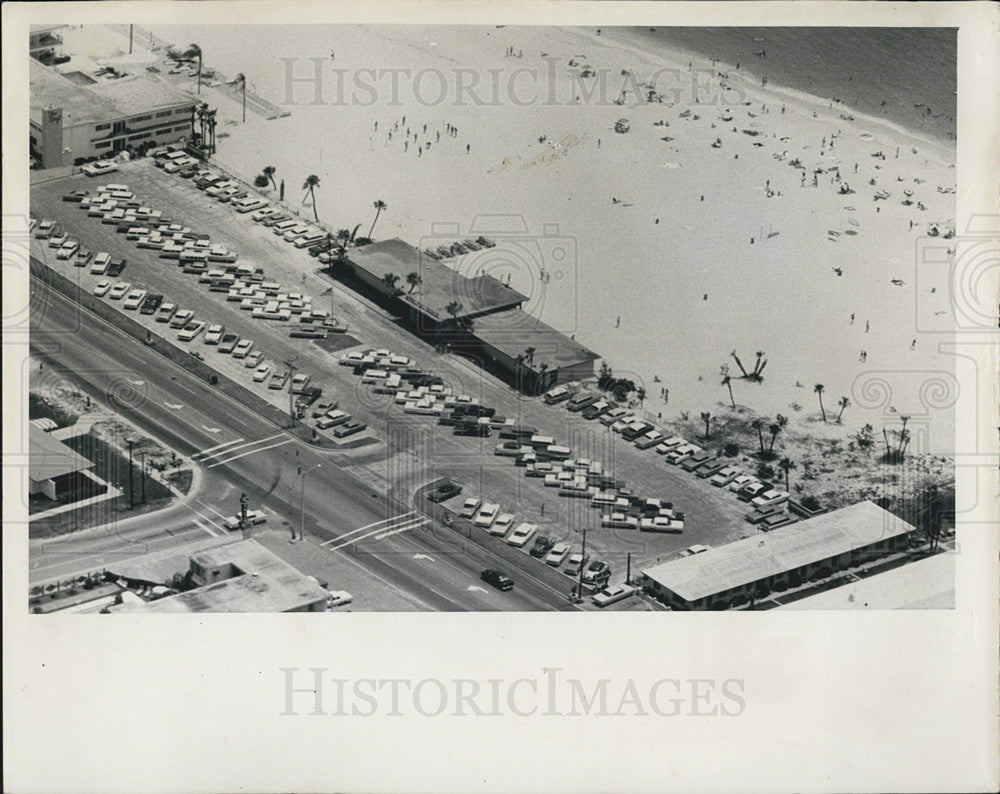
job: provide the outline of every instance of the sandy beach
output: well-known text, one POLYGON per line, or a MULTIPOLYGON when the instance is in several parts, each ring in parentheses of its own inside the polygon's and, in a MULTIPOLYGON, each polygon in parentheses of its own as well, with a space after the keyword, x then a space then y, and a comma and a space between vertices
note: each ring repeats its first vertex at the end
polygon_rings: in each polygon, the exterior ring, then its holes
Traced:
MULTIPOLYGON (((761 416, 782 413, 821 432, 842 437, 863 425, 897 427, 896 415, 907 414, 924 427, 920 451, 946 452, 954 449, 953 356, 938 349, 943 337, 919 329, 948 327, 949 291, 943 269, 918 266, 921 245, 933 225, 943 239, 954 223, 954 144, 914 133, 836 102, 763 81, 762 73, 658 48, 655 52, 589 30, 556 28, 432 27, 245 28, 237 47, 227 30, 157 26, 153 32, 182 49, 195 40, 205 53, 205 65, 231 75, 244 71, 254 92, 292 111, 288 118, 268 121, 252 114, 241 124, 239 103, 207 86, 201 94, 218 111, 220 145, 215 159, 250 177, 273 164, 290 200, 298 199, 305 175, 318 175, 317 215, 335 228, 370 228, 376 199, 386 203, 373 232, 376 240, 397 236, 423 248, 434 240, 462 238, 471 228, 500 242, 488 258, 473 253, 451 264, 468 272, 488 271, 532 297, 527 309, 602 355, 616 374, 633 378, 646 389, 645 409, 665 420, 731 410, 722 367, 729 369, 736 403, 761 416), (814 387, 823 383, 825 409, 836 416, 841 396, 851 399, 841 425, 823 427, 814 387), (287 97, 285 56, 297 78, 309 78, 321 60, 323 101, 315 103, 314 84, 296 82, 287 97), (733 351, 751 371, 759 350, 767 362, 761 383, 742 380, 733 351), (946 396, 927 400, 925 384, 937 377, 946 396), (463 94, 455 85, 458 79, 480 81, 463 94), (253 72, 243 61, 248 47, 255 52, 253 72), (377 69, 398 70, 396 90, 389 78, 377 69)), ((193 90, 193 78, 177 77, 178 84, 193 90)))

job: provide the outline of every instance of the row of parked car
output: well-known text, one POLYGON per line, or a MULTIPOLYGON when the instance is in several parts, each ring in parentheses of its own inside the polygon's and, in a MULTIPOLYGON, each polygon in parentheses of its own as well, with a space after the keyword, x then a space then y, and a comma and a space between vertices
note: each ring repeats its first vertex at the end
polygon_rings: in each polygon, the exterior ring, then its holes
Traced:
MULTIPOLYGON (((575 392, 564 386, 559 386, 545 393, 544 400, 553 405, 563 403, 569 411, 578 412, 586 419, 597 420, 640 449, 652 449, 669 463, 691 472, 718 487, 730 486, 740 499, 750 502, 754 510, 746 516, 749 523, 759 524, 766 530, 792 523, 797 519, 782 512, 782 505, 788 501, 789 494, 730 465, 716 453, 709 452, 679 436, 668 436, 651 423, 633 414, 600 395, 585 391, 575 392)), ((634 528, 629 517, 615 516, 608 525, 623 528, 634 528)))

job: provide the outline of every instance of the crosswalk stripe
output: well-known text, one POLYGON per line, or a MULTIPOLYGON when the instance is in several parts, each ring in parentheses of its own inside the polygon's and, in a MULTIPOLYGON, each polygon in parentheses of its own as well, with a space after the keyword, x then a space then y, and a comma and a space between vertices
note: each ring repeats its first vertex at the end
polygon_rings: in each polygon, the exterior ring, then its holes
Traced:
POLYGON ((211 536, 214 537, 219 537, 216 533, 207 527, 200 521, 196 517, 193 522, 200 528, 211 536))
POLYGON ((340 542, 344 540, 350 536, 378 526, 384 524, 389 524, 416 515, 416 511, 409 511, 409 512, 378 521, 344 533, 338 537, 324 542, 322 545, 327 545, 340 542))
POLYGON ((229 447, 224 449, 219 447, 211 448, 213 451, 206 450, 201 453, 200 461, 203 462, 209 459, 227 455, 238 450, 245 449, 280 438, 287 437, 285 433, 279 433, 269 437, 246 442, 241 438, 235 446, 230 443, 220 447, 229 447))
POLYGON ((192 455, 192 459, 199 459, 215 451, 244 442, 245 438, 237 438, 237 439, 226 442, 201 450, 200 450, 192 455))
POLYGON ((376 540, 380 540, 393 534, 413 529, 425 523, 426 519, 422 518, 412 519, 399 525, 386 527, 369 531, 365 534, 345 540, 342 538, 337 539, 339 542, 335 545, 329 546, 329 550, 337 550, 374 536, 376 540))
POLYGON ((221 465, 227 464, 246 456, 250 455, 287 444, 292 443, 293 439, 287 437, 285 440, 265 447, 259 447, 215 462, 207 465, 207 468, 212 468, 221 465))

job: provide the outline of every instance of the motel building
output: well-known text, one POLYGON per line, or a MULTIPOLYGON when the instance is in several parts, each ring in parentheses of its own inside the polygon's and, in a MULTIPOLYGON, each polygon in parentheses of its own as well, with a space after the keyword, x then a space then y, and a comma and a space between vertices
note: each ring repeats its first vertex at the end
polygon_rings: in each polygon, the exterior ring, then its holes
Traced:
POLYGON ((474 360, 484 369, 512 384, 520 383, 526 390, 543 391, 553 384, 580 380, 592 376, 598 355, 520 308, 529 298, 487 274, 470 277, 430 257, 396 237, 350 250, 345 264, 351 275, 407 320, 415 331, 426 338, 447 342, 449 349, 474 360), (406 278, 411 272, 420 275, 420 284, 411 290, 406 278), (387 273, 395 277, 395 286, 391 288, 385 280, 387 273), (532 358, 525 362, 524 355, 529 348, 535 349, 532 358), (456 311, 448 311, 457 304, 461 307, 456 311))
POLYGON ((157 145, 189 140, 193 131, 195 100, 143 74, 129 75, 124 77, 92 76, 80 71, 63 72, 30 59, 30 156, 42 168, 76 165, 95 159, 111 158, 122 151, 144 144, 157 145))
POLYGON ((769 533, 756 535, 697 554, 663 563, 642 571, 641 585, 647 592, 677 610, 720 610, 744 604, 756 595, 799 585, 812 579, 820 579, 891 553, 905 550, 915 527, 869 501, 860 503, 777 529, 769 533))

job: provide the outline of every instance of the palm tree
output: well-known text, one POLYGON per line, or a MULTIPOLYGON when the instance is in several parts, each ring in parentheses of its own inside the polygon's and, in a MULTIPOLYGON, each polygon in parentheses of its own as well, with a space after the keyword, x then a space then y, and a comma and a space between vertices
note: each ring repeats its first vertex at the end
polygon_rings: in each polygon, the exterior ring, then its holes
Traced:
POLYGON ((233 82, 240 85, 242 89, 242 120, 245 124, 246 116, 246 76, 242 73, 238 73, 233 82))
POLYGON ((814 392, 817 393, 822 414, 823 422, 827 421, 824 407, 822 401, 822 394, 824 390, 823 384, 816 384, 814 387, 814 392))
POLYGON ((396 290, 396 286, 399 280, 398 276, 392 273, 387 272, 383 276, 381 280, 386 286, 389 291, 394 293, 396 290))
POLYGON ((452 301, 444 308, 451 316, 453 322, 456 321, 458 316, 464 308, 460 302, 456 301, 452 301))
POLYGON ((771 435, 770 444, 768 450, 768 454, 769 456, 773 454, 773 447, 775 443, 776 437, 782 430, 782 425, 776 422, 770 424, 768 428, 771 435))
POLYGON ((896 455, 901 462, 902 459, 903 451, 905 444, 908 444, 910 435, 906 428, 908 422, 911 417, 901 414, 902 428, 899 434, 899 445, 896 451, 896 455))
POLYGON ((278 189, 274 179, 274 176, 276 172, 276 168, 272 165, 264 166, 262 173, 269 179, 271 184, 274 189, 278 189))
POLYGON ((211 153, 216 152, 216 139, 215 135, 216 125, 216 109, 206 110, 206 120, 209 136, 211 153))
POLYGON ((764 455, 764 447, 762 434, 763 426, 763 421, 759 419, 755 419, 751 424, 750 427, 758 432, 759 441, 761 454, 764 455))
POLYGON ((638 400, 641 408, 642 407, 644 400, 646 396, 646 389, 643 387, 638 387, 636 390, 636 396, 638 400))
POLYGON ((710 412, 701 412, 701 418, 705 425, 705 439, 707 442, 709 435, 711 415, 710 412))
POLYGON ((790 491, 789 484, 789 471, 796 468, 796 464, 789 458, 785 457, 778 463, 778 467, 784 472, 785 477, 786 491, 790 491))
POLYGON ((728 388, 730 398, 732 406, 735 410, 736 407, 733 395, 731 383, 731 377, 727 374, 723 377, 722 384, 728 388))
POLYGON ((536 347, 528 347, 525 351, 525 362, 529 369, 533 367, 534 355, 536 351, 536 347))
POLYGON ((549 365, 543 362, 539 366, 539 381, 544 389, 545 386, 545 375, 549 365))
POLYGON ((840 424, 842 415, 845 409, 850 405, 850 401, 848 397, 843 396, 838 403, 840 407, 840 411, 837 416, 836 423, 840 424))
POLYGON ((368 237, 371 238, 376 223, 382 210, 388 208, 385 202, 381 200, 377 200, 374 202, 374 206, 376 209, 376 215, 371 227, 368 237))
POLYGON ((197 92, 200 94, 203 55, 201 48, 196 44, 191 44, 184 54, 184 57, 188 59, 195 57, 198 59, 198 76, 197 92))
POLYGON ((731 352, 731 356, 733 357, 740 369, 743 374, 743 377, 747 377, 747 373, 745 369, 737 355, 735 349, 731 352))
POLYGON ((318 221, 318 215, 316 205, 314 192, 315 188, 319 186, 320 182, 320 178, 315 175, 309 175, 304 182, 303 189, 307 190, 312 200, 312 204, 314 212, 314 217, 317 223, 318 221))
POLYGON ((406 281, 410 286, 409 293, 412 293, 416 287, 422 283, 422 278, 418 272, 414 271, 406 275, 406 281))

